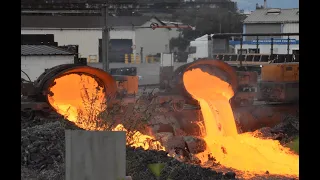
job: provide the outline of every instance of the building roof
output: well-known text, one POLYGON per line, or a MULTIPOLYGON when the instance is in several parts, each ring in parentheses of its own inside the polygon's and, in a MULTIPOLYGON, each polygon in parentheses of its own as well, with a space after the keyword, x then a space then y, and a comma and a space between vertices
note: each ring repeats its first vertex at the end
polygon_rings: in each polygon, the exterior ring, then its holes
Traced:
POLYGON ((44 55, 42 56, 49 55, 73 55, 73 53, 67 51, 59 48, 58 47, 43 45, 21 45, 21 56, 37 56, 44 55))
POLYGON ((244 23, 289 23, 299 23, 299 8, 289 9, 272 9, 268 8, 270 9, 259 9, 255 11, 252 12, 244 21, 244 23))
MULTIPOLYGON (((24 28, 81 28, 102 28, 104 23, 103 22, 103 18, 100 16, 31 16, 21 16, 21 27, 24 28)), ((135 16, 124 16, 114 17, 110 16, 108 19, 108 26, 140 26, 155 17, 135 16)), ((156 18, 160 23, 162 22, 156 18)))

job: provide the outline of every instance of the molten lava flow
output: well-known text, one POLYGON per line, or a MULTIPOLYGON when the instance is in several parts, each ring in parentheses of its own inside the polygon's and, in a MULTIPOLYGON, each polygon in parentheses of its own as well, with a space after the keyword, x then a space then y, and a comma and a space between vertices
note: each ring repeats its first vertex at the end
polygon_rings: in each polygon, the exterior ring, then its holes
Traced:
POLYGON ((206 134, 204 138, 207 144, 208 149, 215 158, 222 165, 243 171, 248 171, 254 173, 262 174, 268 171, 273 174, 291 175, 298 176, 299 167, 299 156, 292 153, 289 149, 282 147, 278 141, 256 138, 250 133, 238 134, 232 110, 229 101, 234 94, 232 88, 229 84, 217 77, 209 74, 198 69, 193 69, 184 74, 183 79, 185 87, 192 96, 199 101, 204 119, 206 134))
POLYGON ((105 95, 102 87, 99 86, 96 80, 92 77, 87 75, 81 74, 69 74, 56 79, 54 80, 55 84, 49 90, 54 94, 48 95, 48 100, 51 105, 58 113, 62 115, 69 120, 75 123, 80 127, 84 129, 91 130, 97 130, 95 126, 97 119, 97 115, 106 109, 105 99, 105 95))
POLYGON ((114 131, 126 131, 127 133, 127 137, 130 137, 128 138, 127 139, 127 145, 129 145, 133 147, 140 147, 146 150, 150 149, 159 150, 165 150, 165 149, 161 144, 160 142, 155 140, 153 137, 146 135, 145 135, 138 131, 133 132, 133 134, 128 135, 128 131, 126 130, 122 124, 118 124, 113 130, 114 131))

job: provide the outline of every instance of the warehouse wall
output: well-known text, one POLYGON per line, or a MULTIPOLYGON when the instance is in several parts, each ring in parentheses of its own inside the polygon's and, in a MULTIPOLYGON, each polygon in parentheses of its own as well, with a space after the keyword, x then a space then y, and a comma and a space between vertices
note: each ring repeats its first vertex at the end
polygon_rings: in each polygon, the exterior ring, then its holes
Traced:
MULTIPOLYGON (((61 64, 67 64, 74 63, 74 57, 73 55, 70 55, 66 56, 21 56, 21 70, 28 74, 32 81, 35 81, 45 70, 61 64)), ((21 77, 25 79, 29 79, 24 75, 21 71, 21 77)))
MULTIPOLYGON (((100 29, 69 29, 65 30, 59 29, 22 29, 20 34, 54 34, 54 38, 55 42, 57 42, 59 46, 66 45, 79 45, 79 52, 81 57, 89 59, 89 56, 95 56, 98 61, 99 59, 99 39, 102 39, 102 30, 100 29)), ((135 39, 135 32, 131 30, 112 30, 114 31, 110 31, 110 39, 132 39, 134 45, 135 39)))

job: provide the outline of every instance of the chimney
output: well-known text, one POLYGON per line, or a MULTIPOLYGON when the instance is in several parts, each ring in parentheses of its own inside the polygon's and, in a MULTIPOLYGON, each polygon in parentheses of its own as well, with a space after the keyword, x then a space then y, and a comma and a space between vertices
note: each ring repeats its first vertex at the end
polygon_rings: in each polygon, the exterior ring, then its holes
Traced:
POLYGON ((264 7, 262 8, 266 9, 267 7, 267 0, 264 0, 264 7))

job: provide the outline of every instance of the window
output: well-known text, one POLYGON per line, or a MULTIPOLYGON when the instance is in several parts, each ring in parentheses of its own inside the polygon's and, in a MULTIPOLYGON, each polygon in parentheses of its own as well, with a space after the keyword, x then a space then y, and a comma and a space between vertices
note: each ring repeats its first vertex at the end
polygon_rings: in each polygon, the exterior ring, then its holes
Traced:
POLYGON ((279 15, 281 13, 281 9, 270 9, 267 11, 267 15, 279 15))

